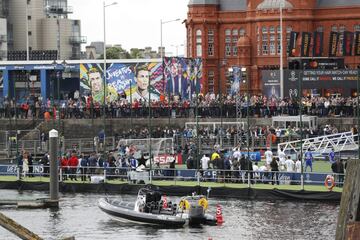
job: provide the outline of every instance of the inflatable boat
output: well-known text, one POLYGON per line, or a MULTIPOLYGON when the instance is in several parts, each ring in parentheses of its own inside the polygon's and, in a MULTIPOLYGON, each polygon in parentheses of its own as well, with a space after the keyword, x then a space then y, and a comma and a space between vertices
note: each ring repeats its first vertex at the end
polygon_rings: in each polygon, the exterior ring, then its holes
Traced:
POLYGON ((181 198, 179 204, 174 204, 159 192, 144 188, 139 190, 139 192, 135 204, 114 199, 104 198, 99 199, 98 205, 100 209, 109 215, 114 219, 123 222, 133 222, 141 224, 160 225, 166 227, 181 227, 186 224, 192 225, 205 224, 216 225, 216 217, 206 213, 208 205, 206 198, 201 195, 194 195, 181 198))

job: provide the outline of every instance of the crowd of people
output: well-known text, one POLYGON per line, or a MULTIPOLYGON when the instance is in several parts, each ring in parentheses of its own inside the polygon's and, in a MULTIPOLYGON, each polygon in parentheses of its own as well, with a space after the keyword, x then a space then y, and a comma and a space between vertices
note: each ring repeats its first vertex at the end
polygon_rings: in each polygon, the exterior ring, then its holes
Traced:
MULTIPOLYGON (((58 113, 62 119, 76 118, 101 118, 104 114, 108 118, 112 118, 145 117, 149 115, 149 105, 147 100, 139 100, 129 101, 128 98, 119 96, 118 99, 103 105, 98 102, 94 102, 91 96, 81 97, 71 98, 59 101, 50 99, 44 101, 40 98, 29 98, 23 99, 15 104, 15 100, 6 98, 0 101, 0 118, 7 118, 11 117, 24 118, 46 118, 46 112, 51 119, 58 113)), ((236 118, 236 97, 228 95, 218 95, 207 93, 209 94, 196 96, 191 99, 181 99, 175 96, 171 98, 170 103, 166 96, 158 100, 152 100, 150 104, 152 117, 192 117, 197 113, 200 117, 211 118, 217 117, 236 118)), ((251 117, 269 117, 283 115, 298 115, 300 111, 300 105, 298 99, 288 98, 281 99, 273 97, 269 98, 261 95, 254 95, 248 100, 244 94, 240 98, 242 113, 243 118, 248 112, 251 117)), ((301 101, 302 111, 303 114, 325 117, 334 116, 351 117, 356 116, 358 104, 356 98, 335 96, 333 97, 317 97, 303 97, 301 101)))

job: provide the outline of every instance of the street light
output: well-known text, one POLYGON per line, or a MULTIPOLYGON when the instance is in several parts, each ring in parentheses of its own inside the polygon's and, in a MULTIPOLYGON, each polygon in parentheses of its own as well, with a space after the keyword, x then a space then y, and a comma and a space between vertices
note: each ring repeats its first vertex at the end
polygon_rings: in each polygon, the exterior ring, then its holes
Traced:
POLYGON ((222 59, 220 63, 220 59, 219 58, 218 67, 218 92, 220 108, 220 144, 222 147, 222 143, 223 139, 222 140, 223 134, 223 104, 222 99, 221 74, 221 68, 226 66, 227 62, 227 61, 226 57, 225 59, 222 59))
POLYGON ((174 56, 178 57, 178 48, 184 46, 184 44, 179 44, 181 45, 171 45, 171 46, 176 48, 176 55, 174 56))
POLYGON ((160 55, 162 60, 164 56, 163 55, 163 40, 162 36, 163 31, 162 28, 163 30, 163 25, 169 23, 173 22, 180 21, 180 18, 175 19, 166 21, 163 21, 161 18, 160 23, 160 55))
MULTIPOLYGON (((180 20, 180 18, 175 19, 166 21, 160 20, 160 55, 162 63, 163 64, 163 44, 163 25, 168 23, 175 22, 180 20)), ((169 112, 168 119, 168 123, 170 126, 171 116, 171 104, 170 100, 171 96, 169 85, 168 88, 168 104, 169 112)), ((164 83, 164 87, 165 85, 165 80, 164 71, 162 71, 162 76, 164 83)))
POLYGON ((249 115, 250 99, 249 88, 250 84, 249 83, 249 79, 247 75, 247 68, 243 67, 241 68, 242 76, 245 76, 246 85, 247 90, 246 92, 247 100, 246 98, 247 104, 246 112, 247 118, 247 156, 249 160, 249 154, 250 138, 250 134, 249 130, 250 130, 249 126, 250 124, 249 115))
POLYGON ((283 9, 285 5, 284 1, 282 0, 281 1, 279 6, 280 10, 280 98, 283 99, 284 97, 284 83, 283 66, 283 9))
POLYGON ((103 45, 104 54, 103 52, 104 59, 103 76, 104 74, 103 81, 103 112, 104 130, 104 139, 103 137, 104 152, 105 154, 106 148, 106 140, 105 142, 106 136, 106 126, 105 117, 106 119, 105 113, 106 95, 106 73, 107 69, 106 62, 106 8, 117 4, 117 2, 114 2, 110 4, 106 4, 104 0, 103 5, 103 29, 104 37, 103 35, 104 41, 104 47, 103 45))

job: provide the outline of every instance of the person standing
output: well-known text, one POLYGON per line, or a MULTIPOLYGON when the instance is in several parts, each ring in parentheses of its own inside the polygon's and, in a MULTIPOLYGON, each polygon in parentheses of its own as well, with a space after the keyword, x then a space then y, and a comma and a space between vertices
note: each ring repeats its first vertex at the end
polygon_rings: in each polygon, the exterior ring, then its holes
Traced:
POLYGON ((277 159, 274 157, 271 162, 270 165, 272 173, 272 185, 277 184, 275 185, 279 185, 279 181, 278 176, 279 168, 277 159))
POLYGON ((332 148, 328 156, 329 156, 329 160, 330 164, 334 164, 336 162, 335 157, 335 153, 334 148, 332 148))
POLYGON ((270 148, 268 148, 268 150, 264 153, 266 161, 266 165, 269 166, 270 166, 270 162, 271 163, 273 158, 273 154, 270 148))
POLYGON ((281 171, 285 171, 286 169, 286 163, 285 165, 286 159, 286 155, 284 151, 283 152, 283 148, 281 148, 278 150, 279 166, 279 170, 281 171))
POLYGON ((312 161, 313 163, 313 156, 311 150, 310 152, 310 147, 305 153, 305 172, 306 172, 308 167, 310 167, 310 171, 312 172, 313 170, 312 165, 313 167, 312 161))
POLYGON ((300 160, 301 159, 297 159, 297 160, 295 164, 295 172, 297 173, 301 173, 301 170, 302 164, 300 160))
POLYGON ((70 176, 70 180, 74 180, 77 181, 77 177, 76 175, 77 169, 79 162, 77 155, 76 157, 76 152, 74 151, 72 151, 72 155, 69 160, 70 176))
POLYGON ((24 151, 22 164, 23 176, 24 178, 28 175, 29 171, 29 159, 28 154, 29 153, 25 152, 24 151))
POLYGON ((82 156, 81 154, 80 159, 81 159, 80 162, 80 167, 81 181, 86 181, 86 178, 87 168, 89 164, 88 163, 88 157, 86 156, 82 156))
POLYGON ((67 154, 64 154, 61 160, 62 177, 63 182, 64 181, 68 179, 67 176, 68 178, 68 170, 69 166, 68 163, 68 159, 66 155, 67 154))

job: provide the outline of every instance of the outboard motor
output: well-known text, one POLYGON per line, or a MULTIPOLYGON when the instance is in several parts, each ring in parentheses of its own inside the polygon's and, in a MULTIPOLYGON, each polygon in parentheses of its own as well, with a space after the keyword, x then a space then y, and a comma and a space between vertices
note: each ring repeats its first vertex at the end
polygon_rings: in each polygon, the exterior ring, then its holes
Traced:
POLYGON ((189 209, 189 224, 192 225, 196 225, 201 224, 205 222, 204 208, 202 206, 198 205, 194 205, 192 204, 189 209))

